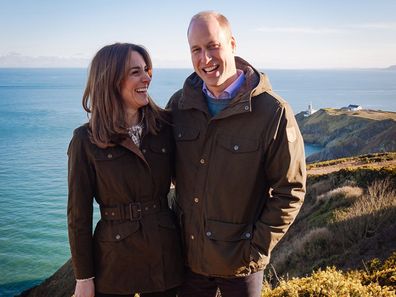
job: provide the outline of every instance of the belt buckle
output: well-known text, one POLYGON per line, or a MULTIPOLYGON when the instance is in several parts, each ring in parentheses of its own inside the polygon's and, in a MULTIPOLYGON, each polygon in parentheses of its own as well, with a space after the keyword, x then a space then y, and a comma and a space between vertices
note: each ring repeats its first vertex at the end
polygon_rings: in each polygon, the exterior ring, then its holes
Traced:
POLYGON ((142 215, 141 203, 131 203, 129 204, 129 208, 130 220, 133 221, 140 220, 142 215))

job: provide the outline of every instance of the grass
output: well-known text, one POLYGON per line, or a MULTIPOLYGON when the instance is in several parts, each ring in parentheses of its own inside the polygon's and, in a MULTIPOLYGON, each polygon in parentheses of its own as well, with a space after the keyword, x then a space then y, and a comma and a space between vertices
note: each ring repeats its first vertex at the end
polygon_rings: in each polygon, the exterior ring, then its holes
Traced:
POLYGON ((261 297, 298 297, 302 296, 341 297, 363 297, 367 296, 386 297, 392 297, 396 296, 396 253, 393 253, 384 263, 378 259, 374 259, 365 265, 366 270, 355 270, 344 272, 333 267, 328 267, 323 270, 320 269, 314 272, 309 276, 298 278, 293 278, 289 280, 284 278, 277 280, 276 286, 272 286, 272 279, 265 279, 261 297))
MULTIPOLYGON (((314 176, 308 178, 307 193, 303 207, 295 222, 280 243, 274 250, 272 254, 271 263, 280 276, 303 276, 319 268, 323 269, 336 264, 340 267, 353 265, 358 266, 349 259, 358 255, 360 249, 365 246, 363 242, 377 238, 383 230, 391 228, 396 221, 396 182, 395 167, 387 170, 359 167, 348 170, 342 170, 320 177, 314 176)), ((370 252, 375 254, 375 250, 370 252)))
POLYGON ((387 161, 396 160, 396 152, 388 152, 386 153, 377 153, 367 154, 351 157, 342 158, 326 161, 319 162, 308 164, 307 163, 307 168, 308 170, 314 168, 331 166, 348 163, 353 162, 353 163, 366 164, 382 162, 387 161))

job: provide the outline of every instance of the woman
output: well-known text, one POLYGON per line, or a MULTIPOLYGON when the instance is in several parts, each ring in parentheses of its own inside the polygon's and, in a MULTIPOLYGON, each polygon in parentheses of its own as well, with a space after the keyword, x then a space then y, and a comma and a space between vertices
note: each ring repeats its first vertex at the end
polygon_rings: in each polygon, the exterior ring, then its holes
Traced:
POLYGON ((76 297, 132 296, 136 293, 140 293, 142 297, 167 296, 176 296, 175 289, 182 281, 182 262, 178 232, 171 212, 168 207, 167 199, 172 171, 172 141, 171 130, 165 117, 164 111, 154 104, 147 92, 151 79, 152 67, 150 56, 143 47, 132 44, 123 44, 117 43, 102 48, 93 59, 90 68, 88 81, 83 97, 83 106, 89 116, 89 122, 75 130, 68 150, 69 162, 68 183, 69 187, 68 208, 68 227, 74 273, 77 280, 75 292, 76 297), (92 234, 93 198, 100 205, 101 218, 92 234))

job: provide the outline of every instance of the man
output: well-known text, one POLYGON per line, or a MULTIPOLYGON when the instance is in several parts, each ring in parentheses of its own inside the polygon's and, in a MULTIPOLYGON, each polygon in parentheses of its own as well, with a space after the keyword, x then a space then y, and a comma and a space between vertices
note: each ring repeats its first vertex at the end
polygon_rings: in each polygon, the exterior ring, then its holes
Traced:
POLYGON ((176 190, 175 207, 182 229, 188 274, 179 296, 214 297, 218 288, 223 297, 236 296, 259 296, 262 286, 263 270, 269 261, 271 251, 293 222, 303 202, 306 177, 303 141, 292 111, 288 104, 272 91, 266 76, 235 55, 236 41, 232 35, 229 23, 225 17, 215 12, 201 12, 193 17, 188 28, 188 40, 195 73, 188 77, 182 89, 175 93, 168 104, 172 111, 176 144, 176 190))

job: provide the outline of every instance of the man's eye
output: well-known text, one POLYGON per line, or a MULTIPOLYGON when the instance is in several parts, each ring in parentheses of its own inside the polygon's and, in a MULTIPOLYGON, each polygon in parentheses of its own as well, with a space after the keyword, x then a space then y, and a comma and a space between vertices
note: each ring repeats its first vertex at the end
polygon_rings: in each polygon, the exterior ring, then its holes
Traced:
POLYGON ((215 49, 220 47, 220 44, 212 44, 208 47, 211 49, 215 49))

